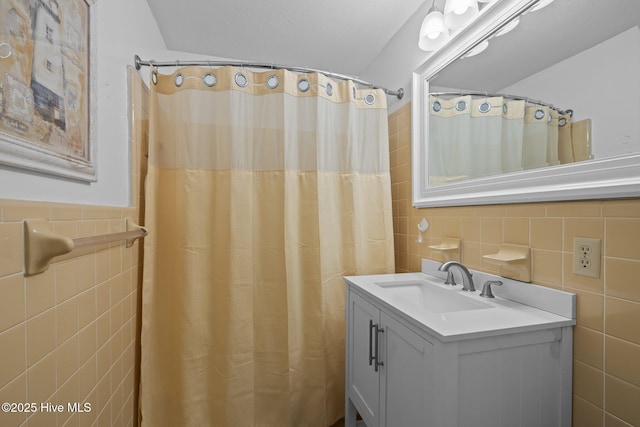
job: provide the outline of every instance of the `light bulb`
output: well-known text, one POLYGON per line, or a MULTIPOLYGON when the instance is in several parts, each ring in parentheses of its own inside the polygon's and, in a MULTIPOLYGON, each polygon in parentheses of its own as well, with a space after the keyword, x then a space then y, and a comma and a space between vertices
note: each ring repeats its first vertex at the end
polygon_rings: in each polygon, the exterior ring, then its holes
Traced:
POLYGON ((478 4, 476 0, 446 0, 444 11, 444 22, 447 28, 452 29, 461 28, 469 22, 479 14, 478 4))
POLYGON ((445 27, 443 14, 436 8, 432 7, 423 21, 420 31, 419 38, 419 48, 426 51, 431 51, 435 50, 446 43, 449 39, 449 35, 448 31, 445 27))
POLYGON ((465 12, 468 8, 466 5, 461 5, 453 11, 455 14, 460 15, 464 14, 465 12))

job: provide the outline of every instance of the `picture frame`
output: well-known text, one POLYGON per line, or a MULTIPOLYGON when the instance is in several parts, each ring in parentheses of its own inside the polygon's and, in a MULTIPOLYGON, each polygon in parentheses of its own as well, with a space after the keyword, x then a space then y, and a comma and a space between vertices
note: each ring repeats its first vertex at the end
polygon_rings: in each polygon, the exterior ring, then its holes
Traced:
POLYGON ((97 124, 97 63, 96 59, 97 37, 95 0, 0 0, 0 29, 0 49, 0 164, 90 183, 97 180, 96 156, 97 124))

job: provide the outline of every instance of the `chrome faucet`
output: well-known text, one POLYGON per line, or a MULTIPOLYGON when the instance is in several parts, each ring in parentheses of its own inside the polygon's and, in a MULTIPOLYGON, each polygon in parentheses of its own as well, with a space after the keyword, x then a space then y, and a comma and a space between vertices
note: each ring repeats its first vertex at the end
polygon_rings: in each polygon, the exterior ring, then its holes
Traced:
POLYGON ((456 261, 449 261, 444 263, 438 267, 438 271, 443 271, 449 273, 447 281, 449 281, 451 277, 451 272, 448 270, 452 267, 457 267, 462 272, 463 280, 463 290, 466 291, 475 292, 475 289, 472 277, 472 275, 466 267, 460 263, 456 261))

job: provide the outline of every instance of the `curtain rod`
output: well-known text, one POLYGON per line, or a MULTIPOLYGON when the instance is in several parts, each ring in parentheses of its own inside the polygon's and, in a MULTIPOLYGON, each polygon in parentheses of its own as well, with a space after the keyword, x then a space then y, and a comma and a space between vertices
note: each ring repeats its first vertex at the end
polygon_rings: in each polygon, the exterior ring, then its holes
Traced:
POLYGON ((153 60, 143 61, 138 55, 134 55, 134 62, 136 70, 140 70, 142 66, 153 66, 157 67, 172 66, 230 66, 256 68, 275 69, 285 69, 293 72, 308 73, 320 73, 332 78, 343 80, 350 80, 358 84, 369 88, 382 90, 388 95, 395 96, 399 99, 403 99, 404 89, 401 88, 396 91, 381 87, 365 81, 346 75, 305 67, 295 67, 280 65, 263 63, 239 61, 219 61, 197 60, 157 62, 153 60))
POLYGON ((556 107, 552 104, 537 100, 520 96, 498 93, 477 92, 469 91, 461 91, 459 92, 453 91, 449 92, 432 92, 428 94, 430 95, 439 97, 446 96, 472 96, 484 98, 495 97, 500 97, 511 100, 523 101, 548 107, 557 111, 561 114, 569 114, 571 117, 573 114, 573 110, 571 109, 562 110, 556 107))

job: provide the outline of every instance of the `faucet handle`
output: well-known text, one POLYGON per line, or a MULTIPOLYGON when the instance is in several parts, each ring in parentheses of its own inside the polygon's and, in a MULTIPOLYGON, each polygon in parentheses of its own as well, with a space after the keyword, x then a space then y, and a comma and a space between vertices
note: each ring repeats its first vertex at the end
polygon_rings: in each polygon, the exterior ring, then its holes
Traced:
POLYGON ((490 298, 495 298, 493 294, 491 289, 491 285, 501 286, 504 283, 501 281, 486 281, 483 286, 483 287, 482 291, 480 295, 481 297, 490 298))
POLYGON ((447 278, 444 283, 446 285, 456 286, 457 284, 454 278, 453 273, 451 270, 448 270, 447 273, 447 278))

